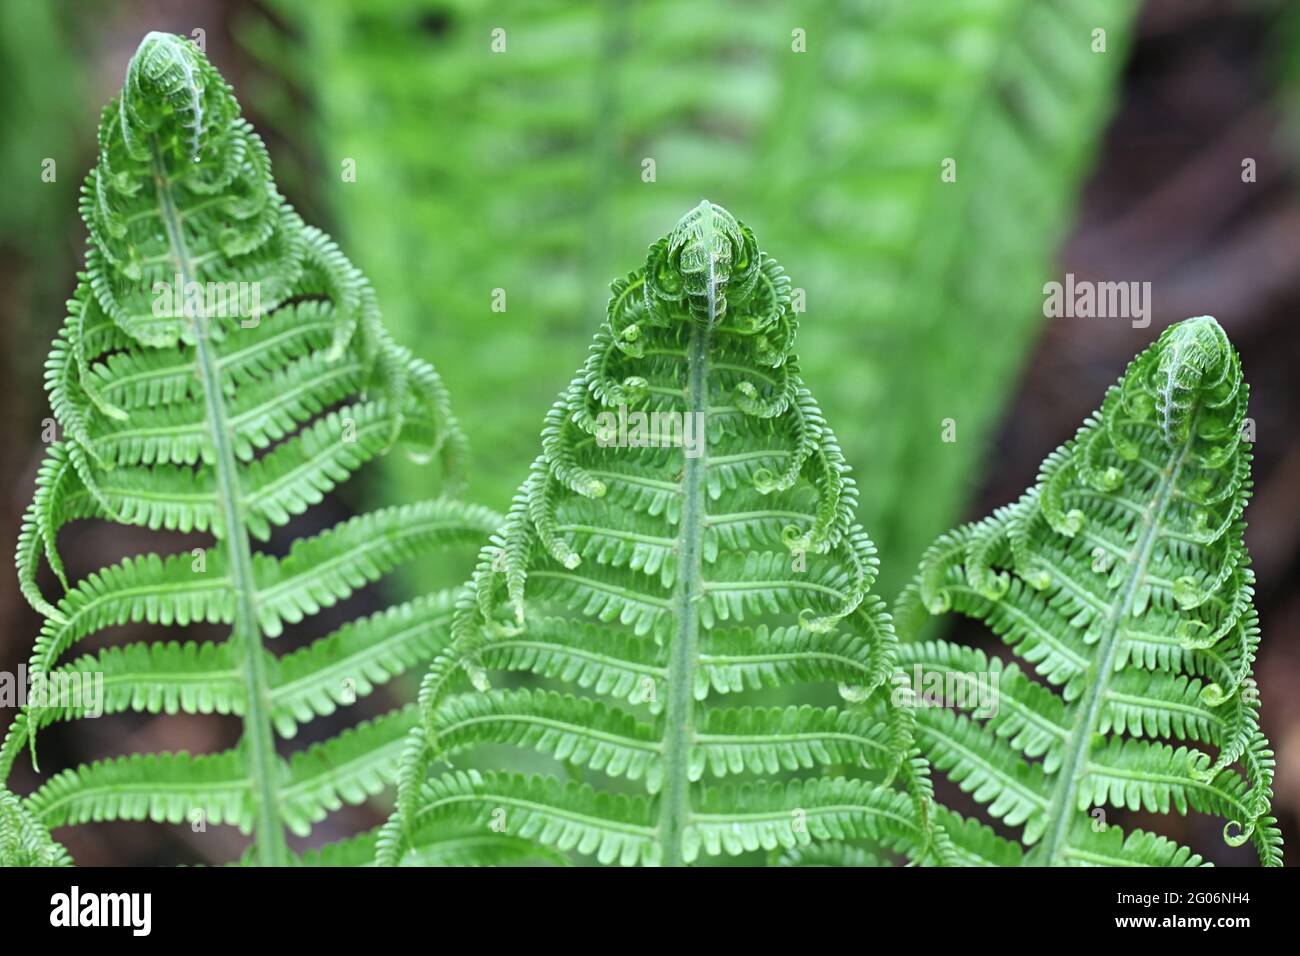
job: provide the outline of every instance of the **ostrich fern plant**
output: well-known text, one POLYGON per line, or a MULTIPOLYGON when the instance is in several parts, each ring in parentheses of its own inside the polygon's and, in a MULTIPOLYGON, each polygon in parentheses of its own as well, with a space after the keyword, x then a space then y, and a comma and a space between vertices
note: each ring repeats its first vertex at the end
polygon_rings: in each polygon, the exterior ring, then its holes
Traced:
MULTIPOLYGON (((90 235, 85 270, 47 363, 46 384, 63 436, 50 447, 24 520, 16 558, 22 591, 46 619, 28 665, 33 688, 102 680, 104 710, 235 714, 243 717, 243 740, 229 753, 131 754, 65 770, 23 799, 0 792, 0 851, 8 861, 60 861, 62 854, 44 843, 39 829, 110 819, 231 823, 255 834, 252 858, 265 865, 290 862, 285 831, 302 834, 342 803, 359 803, 391 777, 414 710, 399 709, 283 759, 275 741, 430 656, 453 608, 449 594, 433 594, 348 625, 284 657, 273 656, 263 642, 424 551, 461 542, 476 542, 498 523, 490 511, 441 500, 375 511, 295 542, 283 559, 252 548, 396 442, 454 468, 464 443, 435 370, 390 340, 380 323, 372 288, 326 235, 305 225, 277 193, 264 145, 242 118, 230 89, 194 45, 183 38, 150 33, 130 62, 122 94, 102 113, 98 163, 84 183, 81 211, 90 235), (55 542, 67 522, 95 518, 127 525, 209 534, 212 544, 201 552, 132 557, 70 582, 55 542), (231 625, 225 642, 133 642, 60 663, 79 641, 127 622, 231 625), (47 600, 36 580, 42 555, 60 580, 62 596, 47 600)), ((0 783, 27 747, 35 764, 37 731, 55 721, 86 717, 91 701, 50 696, 22 708, 0 748, 0 783)))
POLYGON ((860 839, 918 860, 953 852, 930 841, 928 777, 913 755, 908 710, 891 707, 884 689, 895 641, 885 604, 869 593, 878 563, 869 538, 852 520, 857 491, 831 431, 799 373, 787 276, 742 224, 717 205, 703 202, 651 247, 644 267, 617 281, 586 363, 545 419, 541 449, 503 527, 486 547, 454 614, 451 645, 433 664, 420 692, 421 717, 400 775, 398 810, 380 838, 381 862, 396 863, 447 825, 532 844, 551 854, 571 851, 603 862, 680 865, 709 857, 827 842, 837 855, 860 839), (818 683, 841 687, 843 706, 770 706, 762 691, 818 683), (463 766, 486 745, 507 745, 555 773, 498 772, 463 766), (508 676, 501 686, 490 686, 489 673, 508 676))
POLYGON ((958 709, 917 708, 917 736, 937 770, 943 771, 1006 825, 1018 829, 1028 864, 1196 865, 1202 857, 1172 840, 1136 828, 1127 834, 1106 820, 1106 809, 1211 814, 1228 820, 1223 836, 1233 846, 1250 841, 1263 864, 1281 865, 1281 838, 1270 809, 1274 759, 1258 723, 1258 695, 1250 673, 1259 637, 1242 515, 1250 489, 1250 451, 1242 436, 1247 397, 1237 354, 1214 319, 1202 316, 1173 326, 1136 359, 1071 441, 1046 458, 1037 484, 1015 503, 939 539, 925 556, 917 579, 900 600, 896 618, 904 638, 914 636, 927 615, 953 610, 985 623, 1037 676, 969 648, 942 641, 903 641, 897 657, 902 668, 954 689, 974 675, 997 675, 996 708, 970 714, 971 693, 958 693, 958 709))

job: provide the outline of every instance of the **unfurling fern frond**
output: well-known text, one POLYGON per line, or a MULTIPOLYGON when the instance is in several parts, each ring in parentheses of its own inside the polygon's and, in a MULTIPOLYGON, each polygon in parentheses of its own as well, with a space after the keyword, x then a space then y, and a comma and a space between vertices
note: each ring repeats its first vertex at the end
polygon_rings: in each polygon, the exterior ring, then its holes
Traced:
POLYGON ((1258 726, 1258 696, 1251 673, 1259 635, 1242 515, 1250 489, 1250 451, 1242 436, 1247 397, 1237 354, 1215 319, 1201 316, 1173 326, 1134 361, 1073 439, 1045 460, 1037 484, 1018 501, 982 521, 941 537, 925 556, 917 579, 901 598, 896 618, 904 638, 914 635, 927 615, 953 610, 982 621, 1030 667, 993 661, 979 651, 941 641, 904 641, 898 655, 901 667, 931 686, 951 689, 956 709, 917 708, 917 735, 932 762, 1004 823, 1020 829, 1028 864, 1195 865, 1202 857, 1162 836, 1136 829, 1126 834, 1105 820, 1105 808, 1207 814, 1226 819, 1225 839, 1234 846, 1250 840, 1265 865, 1281 864, 1281 837, 1271 812, 1273 755, 1258 726), (970 682, 995 678, 993 700, 977 699, 970 682))
POLYGON ((799 375, 787 278, 746 227, 721 208, 704 201, 651 247, 644 267, 617 281, 587 362, 545 419, 541 450, 503 528, 485 549, 454 614, 452 645, 436 659, 421 689, 420 720, 401 772, 398 810, 380 836, 381 862, 397 863, 420 851, 422 838, 450 826, 610 862, 668 864, 816 843, 870 841, 876 848, 929 859, 930 797, 925 768, 913 764, 907 711, 892 707, 885 690, 895 639, 884 603, 869 593, 876 570, 875 549, 853 518, 856 488, 831 431, 799 375), (489 744, 536 752, 529 764, 555 773, 495 773, 461 768, 464 758, 489 744), (804 683, 841 687, 846 707, 774 706, 761 692, 804 683), (491 688, 489 673, 512 675, 491 688))
POLYGON ((188 39, 153 33, 145 38, 130 63, 123 92, 102 114, 98 162, 83 187, 81 211, 90 235, 85 269, 47 364, 46 381, 63 437, 49 449, 21 530, 16 563, 23 592, 45 617, 29 666, 31 684, 49 691, 19 712, 0 750, 0 782, 45 725, 105 711, 229 713, 244 717, 244 739, 227 754, 133 754, 64 771, 23 801, 21 817, 5 808, 5 833, 25 836, 32 821, 48 827, 117 818, 180 822, 197 813, 256 832, 256 859, 266 864, 286 861, 285 828, 301 833, 342 802, 357 803, 393 776, 398 744, 413 721, 409 711, 378 719, 286 761, 277 755, 275 739, 430 657, 453 608, 449 595, 426 597, 349 625, 296 653, 277 659, 262 644, 294 622, 333 604, 418 554, 450 544, 477 542, 498 523, 490 512, 441 500, 373 512, 296 542, 283 559, 252 549, 396 442, 455 467, 464 444, 436 372, 386 336, 370 285, 325 234, 306 226, 276 191, 265 147, 240 113, 229 86, 188 39), (134 557, 70 582, 57 548, 58 530, 70 521, 92 518, 155 529, 206 532, 213 544, 202 552, 134 557), (225 643, 138 643, 64 662, 78 641, 124 623, 231 625, 225 643), (36 583, 42 557, 60 578, 63 596, 48 600, 36 583))

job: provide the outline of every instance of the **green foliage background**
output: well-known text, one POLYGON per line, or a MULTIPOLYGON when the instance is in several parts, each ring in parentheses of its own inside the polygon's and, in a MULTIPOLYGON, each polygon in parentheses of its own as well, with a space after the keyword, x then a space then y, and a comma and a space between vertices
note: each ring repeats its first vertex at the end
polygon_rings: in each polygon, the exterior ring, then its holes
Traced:
MULTIPOLYGON (((269 69, 264 108, 288 121, 301 104, 283 89, 288 78, 310 105, 322 165, 311 177, 374 282, 390 325, 422 354, 435 355, 474 443, 474 499, 501 509, 523 476, 542 413, 565 382, 604 308, 609 282, 685 210, 704 197, 737 211, 783 261, 806 297, 800 359, 864 484, 860 518, 882 549, 882 593, 894 594, 929 541, 961 516, 983 450, 1041 320, 1041 290, 1112 100, 1136 7, 1126 0, 950 3, 868 0, 803 4, 617 0, 603 4, 310 0, 275 0, 279 23, 258 16, 244 23, 241 39, 269 69), (493 289, 505 289, 507 311, 492 312, 493 289), (944 419, 955 421, 957 441, 943 442, 944 419), (956 160, 956 181, 944 181, 942 161, 956 160), (1104 52, 1094 51, 1095 29, 1105 30, 1104 52), (355 183, 343 180, 347 160, 355 161, 355 183), (654 162, 654 182, 644 182, 645 160, 654 162)), ((424 474, 403 469, 406 491, 417 491, 424 474)))

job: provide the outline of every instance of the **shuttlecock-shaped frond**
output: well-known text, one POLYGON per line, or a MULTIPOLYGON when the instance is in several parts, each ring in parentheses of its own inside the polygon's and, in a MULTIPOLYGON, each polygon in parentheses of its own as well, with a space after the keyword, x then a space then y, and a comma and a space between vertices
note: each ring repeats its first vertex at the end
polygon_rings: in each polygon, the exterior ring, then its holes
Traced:
POLYGON ((814 843, 864 841, 920 859, 930 854, 926 768, 912 764, 908 713, 892 707, 882 686, 890 672, 895 637, 883 603, 869 592, 876 572, 875 548, 853 520, 856 489, 832 432, 799 374, 786 275, 743 224, 722 208, 703 201, 650 249, 644 266, 616 282, 587 361, 546 418, 538 456, 503 527, 486 548, 454 614, 452 646, 434 662, 421 691, 421 718, 403 769, 399 809, 381 837, 381 859, 396 863, 419 851, 422 833, 467 826, 605 862, 671 864, 814 843), (460 769, 465 756, 490 744, 534 752, 554 773, 502 773, 460 769), (839 707, 773 704, 774 692, 802 685, 843 688, 839 707), (493 674, 513 676, 493 687, 493 674))
POLYGON ((388 339, 369 283, 325 234, 306 225, 277 192, 265 146, 241 115, 230 88, 197 48, 185 38, 154 33, 144 39, 129 65, 122 93, 102 112, 98 160, 83 188, 81 212, 89 233, 86 265, 47 363, 46 382, 62 436, 49 448, 21 531, 16 562, 22 591, 45 618, 28 667, 32 687, 46 689, 18 713, 0 750, 0 782, 28 746, 35 760, 37 731, 50 723, 124 711, 238 714, 246 729, 239 747, 220 755, 133 754, 63 771, 26 799, 5 832, 27 846, 29 824, 51 827, 109 819, 227 822, 255 832, 260 863, 286 862, 284 830, 303 833, 341 803, 358 803, 391 779, 403 738, 414 722, 413 709, 382 717, 289 759, 278 757, 273 741, 431 657, 453 612, 450 595, 427 597, 347 625, 303 650, 279 659, 262 645, 289 625, 334 604, 422 552, 458 543, 475 544, 498 523, 489 511, 440 500, 375 511, 297 541, 282 559, 253 549, 395 443, 455 467, 464 441, 435 370, 388 339), (73 582, 56 545, 60 528, 79 519, 207 534, 212 545, 192 552, 133 556, 73 582), (132 622, 182 626, 201 621, 232 628, 224 643, 148 642, 115 646, 69 661, 78 643, 107 629, 132 622), (59 578, 60 596, 47 597, 36 581, 43 558, 59 578))
POLYGON ((1045 459, 1037 484, 1017 502, 939 539, 926 555, 916 581, 902 597, 897 614, 901 633, 911 637, 928 614, 956 611, 984 622, 1022 661, 1004 666, 981 652, 942 641, 903 642, 900 664, 954 689, 973 675, 996 678, 992 707, 977 705, 973 694, 953 709, 918 708, 918 737, 932 762, 1004 823, 1019 829, 1028 864, 1187 865, 1202 857, 1162 836, 1138 830, 1125 834, 1106 818, 1106 808, 1205 814, 1225 819, 1225 839, 1234 845, 1250 841, 1265 865, 1281 864, 1281 837, 1270 814, 1274 757, 1258 725, 1259 698, 1251 673, 1259 636, 1242 516, 1250 490, 1250 447, 1243 438, 1247 393, 1237 354, 1216 320, 1202 316, 1174 325, 1136 359, 1075 437, 1045 459))

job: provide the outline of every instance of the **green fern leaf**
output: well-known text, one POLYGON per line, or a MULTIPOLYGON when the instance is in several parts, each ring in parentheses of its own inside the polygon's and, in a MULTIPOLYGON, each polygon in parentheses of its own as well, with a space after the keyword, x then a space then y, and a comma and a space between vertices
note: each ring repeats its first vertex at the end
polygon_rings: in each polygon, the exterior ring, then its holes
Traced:
POLYGON ((449 590, 422 596, 366 618, 348 623, 329 635, 268 664, 271 689, 271 715, 281 737, 294 737, 298 726, 320 716, 326 716, 416 666, 431 660, 443 643, 451 621, 455 593, 449 590))
POLYGON ((296 833, 306 836, 313 826, 344 805, 359 805, 395 781, 396 770, 408 732, 416 725, 416 711, 413 705, 360 724, 327 741, 298 752, 289 761, 287 780, 282 792, 282 810, 287 826, 296 833))
MULTIPOLYGON (((1214 318, 1200 317, 1173 326, 1136 359, 1075 437, 1045 460, 1037 483, 1017 503, 940 538, 926 555, 914 584, 901 596, 895 618, 905 639, 914 637, 928 615, 955 611, 984 622, 1029 668, 989 660, 983 653, 944 642, 903 641, 896 660, 908 678, 948 688, 955 708, 917 707, 917 736, 933 763, 1007 826, 1018 828, 1028 864, 1198 865, 1202 857, 1154 833, 1122 831, 1105 820, 1106 808, 1213 815, 1228 820, 1224 837, 1233 846, 1250 840, 1264 865, 1281 864, 1281 839, 1270 811, 1274 758, 1258 726, 1259 697, 1250 674, 1259 637, 1242 515, 1249 493, 1250 449, 1242 438, 1247 395, 1237 354, 1214 318), (996 706, 985 708, 969 690, 980 678, 995 680, 996 706)), ((971 823, 954 823, 949 834, 971 833, 971 823)))
POLYGON ((607 863, 671 864, 827 842, 868 844, 917 859, 937 858, 947 847, 931 833, 927 770, 914 764, 907 713, 890 706, 884 690, 895 637, 883 603, 869 594, 877 563, 870 540, 851 520, 857 493, 834 436, 798 375, 787 278, 741 222, 705 201, 650 249, 645 267, 614 283, 607 317, 594 339, 588 361, 545 419, 542 448, 504 526, 485 549, 452 619, 453 644, 437 657, 421 689, 421 726, 411 735, 399 782, 399 807, 379 840, 384 863, 407 861, 421 832, 473 827, 607 863), (801 684, 841 685, 847 707, 781 707, 744 701, 744 693, 801 684), (461 770, 490 746, 532 753, 527 765, 555 772, 503 774, 461 770), (675 433, 631 435, 626 422, 646 413, 677 421, 675 433), (491 690, 491 673, 532 676, 536 684, 491 690))
POLYGON ((410 708, 377 718, 283 759, 274 741, 432 657, 452 619, 453 595, 431 595, 350 624, 280 659, 263 642, 421 555, 482 540, 500 521, 488 510, 443 499, 371 512, 296 542, 282 559, 252 549, 398 442, 419 457, 437 456, 454 482, 465 443, 434 369, 391 341, 381 324, 373 289, 327 236, 305 224, 277 192, 265 147, 240 114, 231 90, 192 42, 157 33, 146 36, 129 65, 122 94, 102 113, 98 160, 82 191, 81 212, 90 234, 85 269, 46 365, 46 382, 63 437, 49 449, 20 535, 16 562, 22 591, 45 618, 28 666, 33 686, 95 689, 97 698, 51 694, 21 710, 0 748, 0 782, 29 745, 35 762, 37 731, 54 722, 128 711, 238 714, 245 729, 239 746, 222 754, 130 754, 57 773, 18 806, 6 794, 0 838, 6 856, 60 858, 31 829, 119 819, 232 824, 256 835, 252 857, 264 865, 289 862, 285 831, 302 834, 344 803, 359 803, 391 781, 415 712, 410 708), (190 554, 140 554, 71 582, 57 550, 58 531, 70 521, 93 518, 148 528, 204 533, 212 543, 190 554), (115 646, 64 663, 77 644, 111 627, 134 622, 183 627, 197 621, 231 627, 224 642, 146 642, 115 646), (58 576, 63 595, 48 599, 36 579, 43 558, 58 576))
POLYGON ((230 824, 248 833, 253 826, 254 810, 247 756, 238 749, 217 754, 193 756, 186 753, 138 754, 88 763, 55 775, 27 799, 27 805, 40 822, 52 828, 95 821, 142 820, 180 824, 199 819, 212 824, 230 824))
POLYGON ((785 867, 878 867, 884 865, 878 856, 862 848, 842 843, 821 843, 797 847, 782 851, 774 858, 773 865, 785 867))
MULTIPOLYGON (((562 866, 567 862, 561 854, 541 850, 531 841, 494 833, 481 827, 467 828, 462 832, 442 824, 414 835, 411 849, 403 865, 420 867, 439 866, 505 866, 539 862, 562 866)), ((310 867, 349 867, 374 866, 377 853, 378 831, 370 831, 294 857, 290 861, 290 865, 310 867)))
POLYGON ((7 790, 0 788, 0 866, 26 867, 31 866, 71 866, 71 859, 64 848, 53 840, 47 827, 37 820, 19 798, 7 790))

